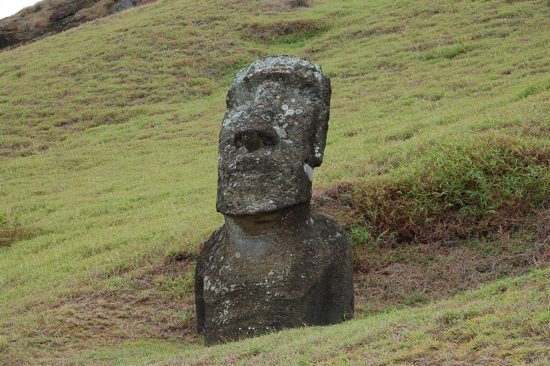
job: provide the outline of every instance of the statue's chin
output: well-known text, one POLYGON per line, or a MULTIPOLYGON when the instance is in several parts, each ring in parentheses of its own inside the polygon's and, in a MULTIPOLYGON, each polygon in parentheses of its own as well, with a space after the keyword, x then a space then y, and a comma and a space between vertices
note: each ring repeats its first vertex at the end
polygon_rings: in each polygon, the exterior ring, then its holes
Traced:
POLYGON ((245 195, 236 195, 226 200, 218 198, 217 206, 217 210, 224 215, 237 216, 245 216, 263 214, 285 209, 309 201, 308 197, 299 199, 299 197, 279 199, 269 199, 264 196, 260 197, 250 194, 245 195))
POLYGON ((238 184, 236 179, 228 179, 219 185, 217 200, 217 211, 225 215, 238 216, 253 215, 271 212, 290 207, 301 203, 308 202, 311 198, 311 183, 305 172, 301 174, 292 176, 290 174, 285 177, 279 176, 275 178, 264 176, 260 179, 257 177, 242 179, 238 184))

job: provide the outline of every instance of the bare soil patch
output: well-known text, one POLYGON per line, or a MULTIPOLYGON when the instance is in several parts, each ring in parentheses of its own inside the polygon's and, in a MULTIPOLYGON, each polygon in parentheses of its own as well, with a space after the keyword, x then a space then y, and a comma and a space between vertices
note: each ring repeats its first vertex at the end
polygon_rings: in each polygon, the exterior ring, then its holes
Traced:
POLYGON ((129 285, 116 290, 105 290, 92 293, 84 291, 77 291, 53 305, 47 304, 36 306, 31 312, 41 314, 37 325, 30 329, 22 329, 14 325, 4 331, 20 335, 12 339, 12 344, 29 349, 27 363, 40 358, 42 354, 57 354, 60 358, 63 353, 102 347, 114 347, 121 342, 143 339, 160 339, 171 340, 185 344, 196 343, 200 340, 195 330, 194 301, 191 289, 179 292, 170 283, 178 283, 178 278, 187 278, 194 268, 194 261, 184 257, 178 259, 152 269, 140 277, 131 281, 129 285))

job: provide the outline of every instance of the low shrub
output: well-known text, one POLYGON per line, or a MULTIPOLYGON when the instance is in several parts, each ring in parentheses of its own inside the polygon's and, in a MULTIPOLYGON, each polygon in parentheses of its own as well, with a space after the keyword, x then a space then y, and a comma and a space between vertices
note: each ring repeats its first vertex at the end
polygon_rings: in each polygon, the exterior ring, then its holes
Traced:
POLYGON ((496 231, 510 230, 519 225, 524 217, 538 209, 546 206, 550 199, 550 148, 515 137, 485 135, 476 135, 476 140, 457 141, 439 144, 430 148, 405 167, 396 169, 390 174, 368 177, 363 180, 332 191, 337 192, 339 202, 345 202, 344 221, 354 233, 360 231, 363 238, 394 244, 406 241, 424 242, 484 236, 496 231), (368 234, 358 226, 368 230, 368 234))

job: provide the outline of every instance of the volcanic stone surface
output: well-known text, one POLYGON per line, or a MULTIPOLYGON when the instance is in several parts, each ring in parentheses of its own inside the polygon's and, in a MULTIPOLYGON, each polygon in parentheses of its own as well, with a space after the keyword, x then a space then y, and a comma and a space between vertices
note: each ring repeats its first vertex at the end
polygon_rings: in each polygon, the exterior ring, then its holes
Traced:
POLYGON ((337 323, 353 316, 354 304, 351 247, 344 231, 335 221, 311 211, 310 205, 313 170, 322 164, 328 124, 331 92, 329 79, 318 66, 293 56, 272 56, 258 60, 237 74, 227 96, 227 111, 222 124, 218 157, 219 169, 217 208, 225 217, 225 224, 206 241, 199 256, 195 277, 195 290, 198 332, 204 333, 206 344, 214 344, 239 339, 281 329, 310 325, 325 325, 337 323))
POLYGON ((323 74, 320 67, 296 57, 277 56, 260 59, 237 73, 227 95, 227 110, 221 127, 218 156, 219 164, 217 210, 225 215, 249 215, 273 211, 310 201, 313 175, 313 169, 322 163, 328 125, 331 91, 329 78, 323 74))

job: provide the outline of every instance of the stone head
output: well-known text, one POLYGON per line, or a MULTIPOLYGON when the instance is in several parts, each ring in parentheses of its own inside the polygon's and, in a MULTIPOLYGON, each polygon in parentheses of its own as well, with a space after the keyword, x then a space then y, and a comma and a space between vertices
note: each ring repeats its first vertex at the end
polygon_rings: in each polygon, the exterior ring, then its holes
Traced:
POLYGON ((218 159, 218 185, 217 210, 225 215, 239 216, 266 213, 310 201, 314 168, 322 164, 328 126, 331 92, 330 79, 324 74, 319 66, 293 56, 271 56, 256 61, 236 75, 227 95, 227 108, 220 133, 218 159))

